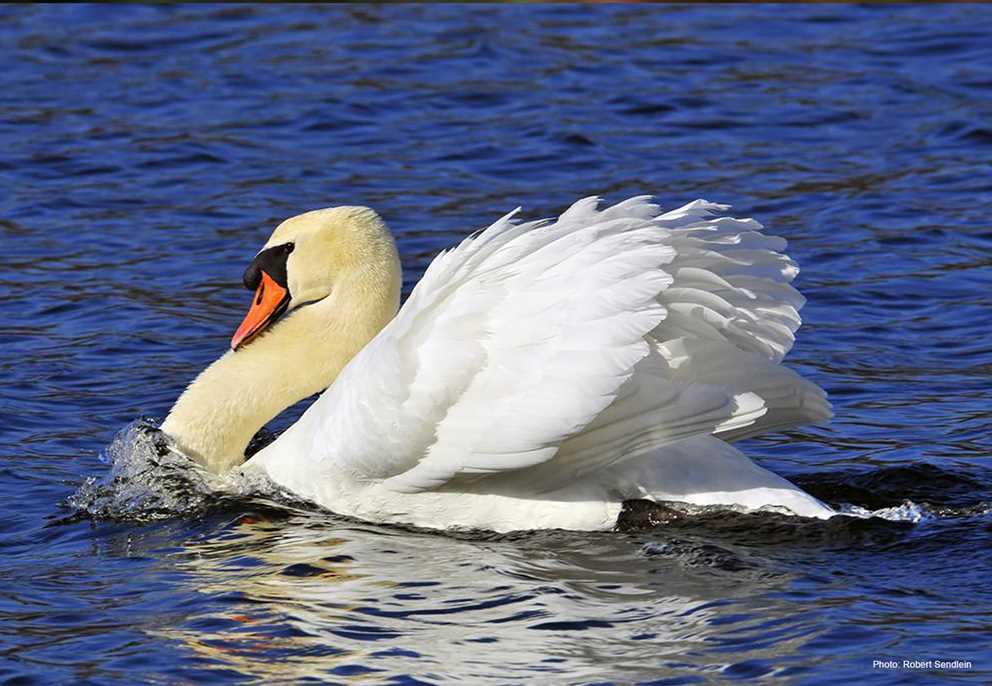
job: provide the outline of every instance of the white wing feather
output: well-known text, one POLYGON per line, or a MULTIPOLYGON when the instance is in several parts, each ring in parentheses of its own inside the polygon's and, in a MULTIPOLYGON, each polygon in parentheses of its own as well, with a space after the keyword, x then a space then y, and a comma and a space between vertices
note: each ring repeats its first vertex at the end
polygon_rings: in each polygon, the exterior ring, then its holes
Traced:
POLYGON ((343 470, 358 479, 407 493, 465 485, 483 478, 491 492, 512 475, 514 493, 550 491, 577 477, 694 436, 714 434, 728 439, 829 417, 829 407, 821 390, 778 364, 791 347, 804 298, 789 285, 798 270, 783 251, 785 240, 762 235, 758 222, 714 216, 728 207, 697 201, 664 215, 643 196, 600 211, 596 197, 579 201, 553 222, 514 223, 514 212, 435 259, 395 319, 351 361, 334 384, 278 442, 295 453, 311 456, 316 472, 343 470))

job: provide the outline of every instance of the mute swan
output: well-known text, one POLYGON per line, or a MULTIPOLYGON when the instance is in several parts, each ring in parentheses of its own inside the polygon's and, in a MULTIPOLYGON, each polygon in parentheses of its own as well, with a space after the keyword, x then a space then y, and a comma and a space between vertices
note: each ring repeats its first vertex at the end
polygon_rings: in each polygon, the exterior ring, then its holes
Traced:
POLYGON ((439 528, 608 530, 615 526, 626 501, 673 501, 744 508, 774 507, 802 516, 826 518, 834 511, 782 478, 754 464, 728 442, 772 430, 826 420, 832 415, 823 390, 779 364, 792 345, 804 299, 790 284, 799 269, 784 253, 785 240, 762 234, 759 222, 720 215, 729 207, 699 200, 664 214, 643 195, 600 211, 598 197, 579 200, 555 221, 516 223, 513 212, 435 259, 400 310, 401 267, 394 241, 378 214, 365 207, 339 207, 308 212, 281 223, 245 272, 244 284, 255 293, 250 310, 231 341, 231 349, 190 383, 160 427, 178 449, 213 472, 261 473, 290 491, 335 511, 367 520, 439 528), (327 388, 299 419, 274 442, 244 462, 245 448, 256 431, 286 407, 327 388))

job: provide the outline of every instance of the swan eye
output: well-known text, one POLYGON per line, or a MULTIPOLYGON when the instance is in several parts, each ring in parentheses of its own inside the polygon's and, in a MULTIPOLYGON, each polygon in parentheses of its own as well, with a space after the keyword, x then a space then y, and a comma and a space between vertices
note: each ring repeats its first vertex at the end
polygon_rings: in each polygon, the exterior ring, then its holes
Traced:
POLYGON ((293 252, 295 244, 290 242, 262 250, 253 260, 243 274, 243 284, 247 290, 256 290, 261 282, 262 272, 266 273, 278 284, 284 288, 288 288, 287 277, 287 261, 289 254, 293 252))

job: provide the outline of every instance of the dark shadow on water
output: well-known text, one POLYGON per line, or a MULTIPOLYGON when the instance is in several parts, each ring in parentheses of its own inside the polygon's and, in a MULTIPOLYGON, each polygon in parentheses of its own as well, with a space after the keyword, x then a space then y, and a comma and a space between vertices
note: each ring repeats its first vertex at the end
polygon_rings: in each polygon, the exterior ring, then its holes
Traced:
POLYGON ((851 471, 839 470, 801 475, 793 479, 796 484, 819 499, 832 504, 853 504, 872 510, 899 506, 908 500, 946 509, 963 509, 972 508, 988 500, 992 490, 992 475, 974 466, 938 466, 928 463, 885 466, 851 471))

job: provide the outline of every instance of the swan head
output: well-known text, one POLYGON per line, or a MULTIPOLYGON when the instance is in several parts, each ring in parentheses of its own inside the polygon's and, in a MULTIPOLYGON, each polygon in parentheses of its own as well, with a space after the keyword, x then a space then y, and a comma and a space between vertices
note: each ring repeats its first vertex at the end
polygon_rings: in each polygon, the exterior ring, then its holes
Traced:
POLYGON ((367 269, 398 270, 398 258, 392 236, 377 213, 367 207, 344 206, 311 211, 288 219, 280 223, 244 272, 243 281, 246 288, 255 292, 250 309, 231 340, 231 348, 236 351, 250 342, 285 316, 301 306, 316 303, 330 296, 338 285, 353 275, 367 269))
POLYGON ((398 310, 402 279, 399 258, 393 238, 377 214, 365 207, 338 207, 308 212, 280 223, 244 272, 244 284, 254 292, 249 311, 231 341, 231 349, 202 372, 183 392, 160 427, 184 453, 217 474, 244 462, 246 449, 257 430, 294 403, 331 386, 349 361, 388 324, 398 310))

